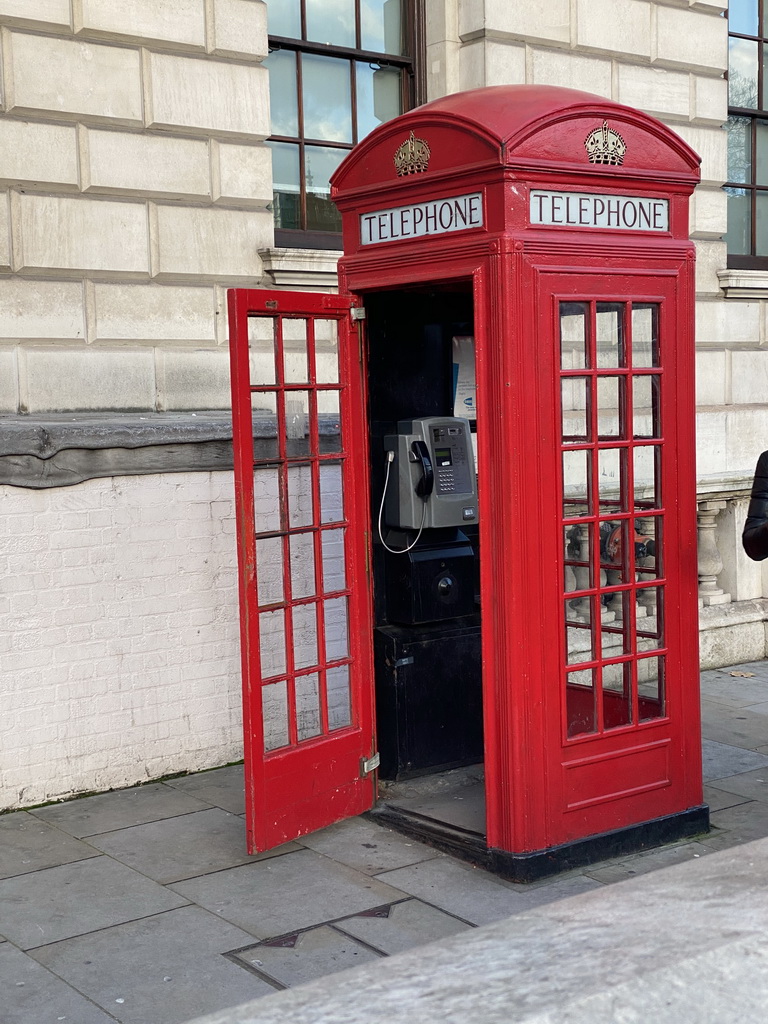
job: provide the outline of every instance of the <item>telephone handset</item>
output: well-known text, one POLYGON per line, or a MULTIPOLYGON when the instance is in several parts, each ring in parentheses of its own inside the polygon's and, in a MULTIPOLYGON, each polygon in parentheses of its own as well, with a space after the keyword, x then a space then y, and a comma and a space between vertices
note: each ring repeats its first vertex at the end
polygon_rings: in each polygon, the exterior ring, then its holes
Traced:
POLYGON ((422 530, 466 525, 478 522, 476 479, 469 423, 466 419, 453 417, 423 417, 398 422, 398 433, 384 437, 387 465, 387 473, 379 518, 380 526, 382 517, 390 528, 404 530, 422 530), (390 469, 396 478, 389 483, 390 469))
POLYGON ((429 449, 424 441, 418 439, 413 441, 411 445, 412 461, 420 463, 422 474, 421 478, 415 487, 416 494, 425 499, 432 493, 434 486, 434 471, 429 449))

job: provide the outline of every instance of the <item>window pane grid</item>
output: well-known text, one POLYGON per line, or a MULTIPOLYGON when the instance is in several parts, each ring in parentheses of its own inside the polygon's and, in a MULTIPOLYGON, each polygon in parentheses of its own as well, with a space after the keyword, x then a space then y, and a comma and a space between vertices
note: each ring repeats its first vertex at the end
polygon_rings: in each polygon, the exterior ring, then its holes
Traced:
POLYGON ((561 518, 564 553, 565 728, 567 739, 585 739, 617 728, 631 728, 665 713, 661 696, 640 699, 637 662, 644 658, 651 691, 658 684, 659 672, 653 675, 648 657, 665 655, 663 610, 664 580, 660 575, 663 508, 661 501, 662 391, 658 303, 568 302, 561 303, 561 359, 560 410, 563 497, 561 518), (583 359, 578 357, 582 345, 577 317, 584 322, 583 359))

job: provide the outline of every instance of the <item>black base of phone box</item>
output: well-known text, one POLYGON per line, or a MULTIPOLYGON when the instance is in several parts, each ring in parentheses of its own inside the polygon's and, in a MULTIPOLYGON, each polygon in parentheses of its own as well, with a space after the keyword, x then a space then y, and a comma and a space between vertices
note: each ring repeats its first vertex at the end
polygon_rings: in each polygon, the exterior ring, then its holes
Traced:
POLYGON ((383 626, 374 630, 374 654, 376 681, 377 745, 381 760, 379 777, 393 781, 483 761, 482 693, 479 613, 446 622, 413 627, 383 626))

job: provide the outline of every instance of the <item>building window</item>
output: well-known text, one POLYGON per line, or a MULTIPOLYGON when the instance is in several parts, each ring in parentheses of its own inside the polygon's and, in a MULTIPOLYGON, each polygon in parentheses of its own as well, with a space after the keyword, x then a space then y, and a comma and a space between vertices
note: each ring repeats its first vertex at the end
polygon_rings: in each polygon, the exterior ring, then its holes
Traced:
POLYGON ((270 75, 271 135, 268 144, 272 150, 275 230, 276 244, 295 247, 340 248, 341 217, 330 199, 329 178, 349 151, 375 127, 424 100, 416 74, 415 55, 421 39, 421 0, 268 0, 269 55, 265 63, 270 75))
POLYGON ((729 33, 729 61, 728 178, 725 188, 728 198, 728 267, 768 269, 768 0, 730 0, 728 13, 729 33))

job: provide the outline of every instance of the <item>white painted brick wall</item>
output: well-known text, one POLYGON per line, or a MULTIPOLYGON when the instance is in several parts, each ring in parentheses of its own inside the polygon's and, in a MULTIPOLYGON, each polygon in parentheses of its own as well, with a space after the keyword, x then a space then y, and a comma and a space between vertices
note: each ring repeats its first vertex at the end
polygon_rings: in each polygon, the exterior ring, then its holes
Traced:
POLYGON ((0 710, 0 809, 20 807, 81 792, 126 785, 174 772, 209 767, 239 758, 242 750, 239 645, 232 476, 228 473, 199 473, 89 481, 76 487, 37 491, 0 487, 0 605, 5 627, 0 635, 4 680, 0 710))

